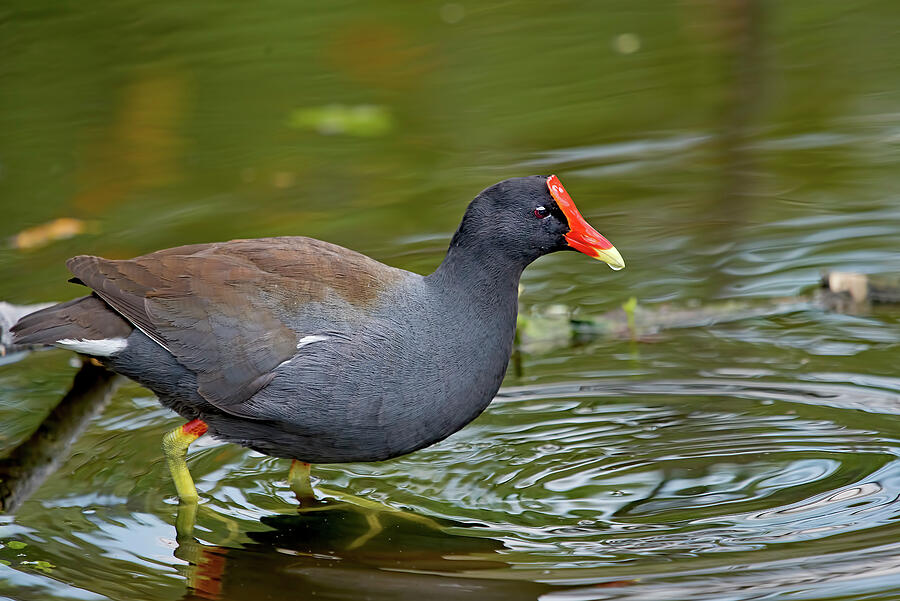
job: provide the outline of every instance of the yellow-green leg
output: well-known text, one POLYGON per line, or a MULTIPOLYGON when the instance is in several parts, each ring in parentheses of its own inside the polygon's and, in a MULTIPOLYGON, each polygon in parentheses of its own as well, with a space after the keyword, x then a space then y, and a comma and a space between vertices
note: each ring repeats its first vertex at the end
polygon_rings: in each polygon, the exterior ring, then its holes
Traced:
POLYGON ((163 448, 170 471, 180 500, 186 503, 196 503, 199 497, 186 463, 186 456, 189 445, 206 432, 208 428, 206 423, 198 419, 195 419, 171 431, 164 436, 163 443, 163 448))
POLYGON ((311 464, 297 460, 292 460, 288 476, 288 482, 290 487, 302 505, 315 500, 315 496, 310 479, 311 464))
POLYGON ((437 529, 441 528, 440 524, 426 517, 410 513, 344 492, 318 487, 318 491, 337 503, 324 501, 317 498, 313 489, 310 478, 311 464, 293 459, 288 476, 288 482, 300 505, 298 511, 304 514, 341 508, 347 508, 364 513, 368 527, 366 531, 349 544, 347 550, 358 549, 385 529, 381 522, 381 515, 387 513, 397 517, 415 521, 437 529))

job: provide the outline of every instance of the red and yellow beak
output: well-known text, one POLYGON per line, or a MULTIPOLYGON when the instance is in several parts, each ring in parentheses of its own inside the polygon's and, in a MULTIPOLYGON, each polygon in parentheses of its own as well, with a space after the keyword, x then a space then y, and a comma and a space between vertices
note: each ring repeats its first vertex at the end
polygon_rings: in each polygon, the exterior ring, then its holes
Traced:
POLYGON ((557 176, 553 175, 547 179, 547 185, 551 194, 567 219, 570 231, 564 236, 568 245, 572 248, 589 256, 607 263, 612 269, 617 270, 624 268, 625 264, 624 259, 615 247, 603 236, 587 223, 580 213, 569 195, 562 186, 557 176))

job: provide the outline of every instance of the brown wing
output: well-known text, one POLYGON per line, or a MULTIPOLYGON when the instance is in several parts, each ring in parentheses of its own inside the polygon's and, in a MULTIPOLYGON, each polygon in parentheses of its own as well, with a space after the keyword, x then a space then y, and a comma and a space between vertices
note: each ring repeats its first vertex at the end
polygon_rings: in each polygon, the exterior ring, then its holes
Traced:
MULTIPOLYGON (((402 272, 347 249, 313 239, 298 237, 284 237, 188 246, 170 249, 127 260, 110 260, 89 256, 76 256, 67 262, 70 271, 131 323, 172 353, 180 363, 198 375, 198 392, 214 406, 240 415, 240 405, 271 381, 275 367, 296 354, 298 339, 313 332, 297 332, 287 324, 302 305, 325 299, 328 294, 337 294, 361 311, 402 272)), ((314 324, 326 330, 328 323, 314 324)))

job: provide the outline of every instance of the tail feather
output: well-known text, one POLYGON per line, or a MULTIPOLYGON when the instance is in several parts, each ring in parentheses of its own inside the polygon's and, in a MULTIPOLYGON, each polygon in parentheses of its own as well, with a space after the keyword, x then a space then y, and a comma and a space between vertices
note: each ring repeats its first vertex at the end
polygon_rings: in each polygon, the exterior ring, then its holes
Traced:
POLYGON ((53 305, 55 303, 46 303, 30 305, 15 305, 5 302, 0 301, 0 364, 8 362, 10 355, 14 355, 22 351, 28 350, 28 347, 13 346, 10 330, 12 326, 29 313, 35 312, 53 305))
POLYGON ((12 337, 12 344, 18 346, 56 345, 70 347, 65 344, 60 345, 60 341, 98 341, 114 339, 125 339, 133 330, 131 325, 97 296, 91 295, 48 307, 21 317, 10 330, 12 337))

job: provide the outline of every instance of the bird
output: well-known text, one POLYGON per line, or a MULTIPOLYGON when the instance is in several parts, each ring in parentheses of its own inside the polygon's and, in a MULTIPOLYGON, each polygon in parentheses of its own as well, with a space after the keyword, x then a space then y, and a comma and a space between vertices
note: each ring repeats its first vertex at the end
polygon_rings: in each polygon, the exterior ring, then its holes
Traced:
POLYGON ((163 449, 181 502, 196 503, 199 497, 186 463, 188 445, 204 434, 275 457, 291 459, 291 481, 308 480, 310 464, 383 461, 427 447, 455 433, 483 412, 501 387, 513 347, 518 307, 518 286, 523 270, 541 255, 573 249, 621 270, 625 263, 619 251, 585 220, 556 175, 509 178, 483 190, 470 203, 439 267, 427 276, 388 266, 347 248, 308 237, 286 236, 184 245, 120 261, 82 254, 66 261, 73 283, 87 287, 91 293, 26 315, 12 327, 13 344, 53 346, 83 354, 154 392, 162 404, 187 421, 164 436, 163 449))

